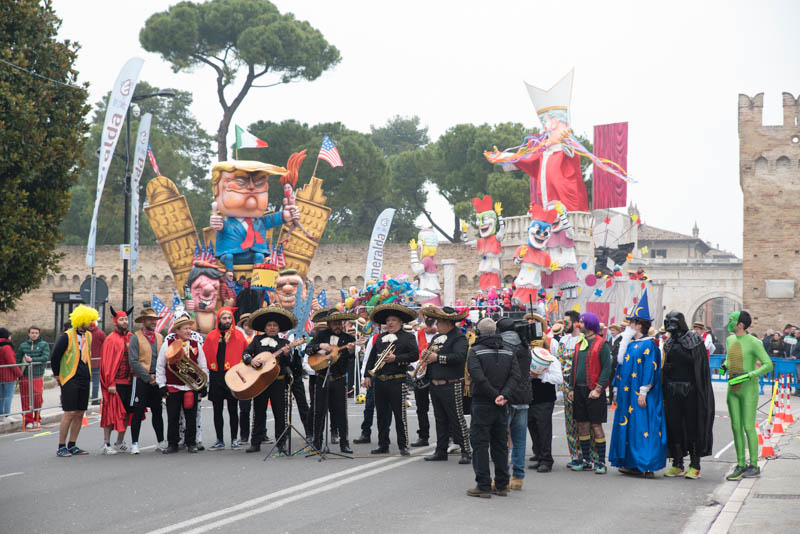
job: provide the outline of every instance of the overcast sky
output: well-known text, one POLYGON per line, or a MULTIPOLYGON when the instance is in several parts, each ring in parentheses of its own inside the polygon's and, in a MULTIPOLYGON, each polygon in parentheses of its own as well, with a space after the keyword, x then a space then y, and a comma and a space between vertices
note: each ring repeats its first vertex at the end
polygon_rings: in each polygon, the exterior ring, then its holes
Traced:
MULTIPOLYGON (((656 9, 652 2, 596 1, 547 2, 533 1, 408 1, 404 2, 279 0, 274 4, 313 24, 341 51, 342 63, 316 80, 251 91, 232 121, 244 126, 258 120, 279 121, 292 118, 311 124, 336 120, 365 133, 394 115, 419 115, 434 140, 454 124, 516 121, 533 126, 538 122, 522 81, 548 88, 571 68, 575 68, 571 113, 573 130, 590 135, 594 124, 629 121, 629 174, 639 182, 629 188, 629 199, 639 206, 644 223, 688 234, 697 220, 701 238, 742 255, 742 202, 738 166, 737 95, 765 92, 765 124, 781 123, 781 91, 800 93, 799 31, 800 1, 671 1, 656 9)), ((118 71, 129 57, 138 56, 145 60, 141 79, 155 85, 194 92, 193 112, 209 132, 216 132, 221 113, 210 68, 198 68, 195 72, 175 74, 161 57, 142 50, 137 35, 149 15, 167 8, 170 2, 149 0, 55 0, 55 9, 63 21, 60 36, 82 43, 77 64, 81 81, 89 81, 92 103, 110 90, 118 71)), ((453 227, 445 201, 431 202, 442 227, 453 227)))

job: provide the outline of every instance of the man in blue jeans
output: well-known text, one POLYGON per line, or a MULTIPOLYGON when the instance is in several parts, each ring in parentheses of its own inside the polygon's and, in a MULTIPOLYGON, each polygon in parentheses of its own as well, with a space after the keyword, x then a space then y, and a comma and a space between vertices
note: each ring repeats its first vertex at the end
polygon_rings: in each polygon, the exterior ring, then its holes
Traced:
POLYGON ((468 368, 472 381, 472 392, 473 396, 471 415, 470 440, 472 447, 472 460, 477 486, 467 490, 467 495, 475 497, 489 498, 493 495, 506 496, 509 482, 507 433, 508 425, 508 399, 512 397, 520 380, 520 370, 514 354, 503 341, 501 336, 495 334, 496 324, 492 319, 484 318, 477 325, 479 336, 469 351, 468 368), (494 486, 492 482, 489 464, 490 448, 494 469, 494 486))
POLYGON ((531 363, 531 356, 530 352, 514 329, 514 321, 509 318, 502 318, 497 323, 497 330, 505 344, 513 352, 520 370, 520 380, 515 390, 508 400, 510 406, 508 422, 512 445, 511 459, 512 463, 512 474, 508 489, 521 491, 525 472, 526 437, 528 425, 528 410, 532 397, 530 380, 525 379, 528 375, 531 363))

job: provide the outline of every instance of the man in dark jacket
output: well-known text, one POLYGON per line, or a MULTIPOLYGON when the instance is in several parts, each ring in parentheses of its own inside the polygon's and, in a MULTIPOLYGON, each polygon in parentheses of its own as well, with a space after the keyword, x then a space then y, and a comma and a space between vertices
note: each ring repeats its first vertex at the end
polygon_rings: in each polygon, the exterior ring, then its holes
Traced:
POLYGON ((518 334, 514 330, 514 321, 509 318, 502 318, 497 323, 497 329, 503 341, 514 354, 520 371, 520 379, 516 388, 509 399, 509 417, 508 422, 512 445, 511 459, 512 463, 512 476, 508 487, 513 490, 521 490, 525 473, 525 461, 526 437, 528 422, 528 409, 532 399, 531 388, 531 381, 523 378, 528 376, 531 363, 531 356, 529 348, 525 346, 518 334))
POLYGON ((508 423, 508 413, 506 407, 509 398, 512 398, 520 379, 520 369, 513 352, 503 341, 501 336, 495 335, 496 325, 492 319, 484 318, 477 325, 479 336, 469 352, 468 361, 468 368, 472 381, 472 392, 473 396, 470 432, 470 439, 473 449, 472 462, 476 477, 477 486, 466 491, 469 496, 489 498, 493 494, 506 497, 509 482, 507 433, 508 423), (493 488, 489 464, 489 454, 490 448, 495 470, 493 488))

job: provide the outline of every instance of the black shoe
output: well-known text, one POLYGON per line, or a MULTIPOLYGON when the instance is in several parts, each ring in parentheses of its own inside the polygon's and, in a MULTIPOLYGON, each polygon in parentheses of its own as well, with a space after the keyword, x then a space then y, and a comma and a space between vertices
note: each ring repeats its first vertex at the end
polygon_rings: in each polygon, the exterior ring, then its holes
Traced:
POLYGON ((168 454, 177 453, 178 451, 178 447, 176 446, 169 446, 161 452, 164 454, 168 454))
POLYGON ((466 453, 462 453, 458 463, 462 465, 471 464, 472 459, 470 454, 466 453))
POLYGON ((273 444, 274 442, 275 441, 267 436, 266 436, 262 439, 262 443, 273 444))
POLYGON ((357 438, 353 440, 353 443, 358 444, 364 444, 371 443, 371 437, 367 435, 362 435, 357 438))
POLYGON ((202 443, 197 443, 195 447, 197 451, 204 451, 205 449, 205 448, 202 443))
POLYGON ((427 456, 423 457, 425 461, 447 461, 448 457, 446 453, 442 453, 436 452, 434 454, 427 456))
POLYGON ((330 443, 336 445, 334 444, 339 444, 340 441, 338 435, 331 435, 330 443))
POLYGON ((187 452, 190 453, 198 453, 199 451, 200 450, 196 447, 198 446, 191 445, 187 447, 187 452))
POLYGON ((534 455, 529 458, 529 461, 535 463, 539 461, 537 457, 534 455))
POLYGON ((400 454, 403 456, 410 456, 410 452, 408 448, 401 448, 400 450, 400 454))
POLYGON ((528 465, 528 468, 533 470, 537 470, 542 464, 541 462, 537 460, 532 463, 528 465))
POLYGON ((379 454, 388 454, 389 452, 389 448, 387 447, 379 447, 370 451, 370 454, 376 455, 379 454))
POLYGON ((246 453, 260 452, 261 448, 260 444, 253 443, 246 449, 246 453))
POLYGON ((552 466, 547 464, 539 464, 536 470, 539 473, 547 473, 552 471, 552 466))
POLYGON ((182 443, 177 446, 178 450, 185 450, 186 448, 186 444, 184 443, 182 443))
POLYGON ((419 439, 412 443, 411 442, 411 447, 422 447, 430 445, 428 439, 419 438, 419 439))
POLYGON ((342 440, 340 444, 340 451, 343 453, 348 454, 352 454, 353 452, 352 448, 351 448, 348 440, 342 440))

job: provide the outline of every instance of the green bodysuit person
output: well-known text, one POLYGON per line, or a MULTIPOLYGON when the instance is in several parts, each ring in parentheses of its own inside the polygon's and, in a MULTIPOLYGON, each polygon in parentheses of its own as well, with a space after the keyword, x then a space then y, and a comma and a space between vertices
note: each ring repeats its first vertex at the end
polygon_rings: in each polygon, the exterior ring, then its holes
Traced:
POLYGON ((748 312, 742 311, 731 314, 729 318, 728 331, 732 334, 726 338, 727 356, 724 366, 728 373, 727 405, 729 412, 737 458, 737 465, 733 471, 726 479, 732 481, 759 476, 760 472, 758 465, 758 442, 755 422, 759 393, 758 378, 772 371, 773 365, 760 340, 746 332, 752 321, 748 312), (745 447, 749 450, 750 465, 746 464, 745 447), (761 362, 760 367, 756 367, 757 360, 761 362))

